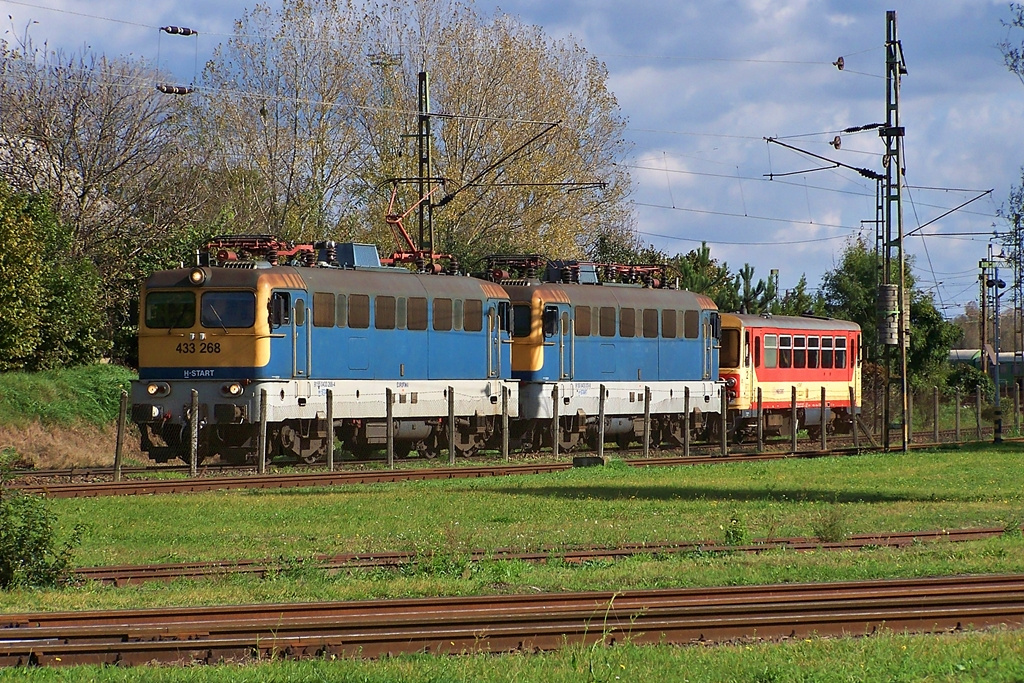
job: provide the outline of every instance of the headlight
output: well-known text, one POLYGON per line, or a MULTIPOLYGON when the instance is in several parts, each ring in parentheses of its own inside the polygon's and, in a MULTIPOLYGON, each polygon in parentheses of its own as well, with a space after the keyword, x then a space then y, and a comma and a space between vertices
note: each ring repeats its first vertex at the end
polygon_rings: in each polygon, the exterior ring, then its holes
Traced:
POLYGON ((730 377, 726 379, 726 386, 730 388, 735 387, 737 383, 736 379, 734 377, 730 377))
POLYGON ((165 396, 169 394, 170 390, 169 384, 162 382, 154 382, 148 384, 146 387, 147 394, 151 396, 165 396))
POLYGON ((227 396, 237 397, 241 395, 243 391, 243 386, 239 383, 230 383, 222 386, 222 393, 227 396))
POLYGON ((189 274, 189 279, 192 285, 198 286, 202 285, 206 280, 206 272, 201 268, 193 268, 189 274))

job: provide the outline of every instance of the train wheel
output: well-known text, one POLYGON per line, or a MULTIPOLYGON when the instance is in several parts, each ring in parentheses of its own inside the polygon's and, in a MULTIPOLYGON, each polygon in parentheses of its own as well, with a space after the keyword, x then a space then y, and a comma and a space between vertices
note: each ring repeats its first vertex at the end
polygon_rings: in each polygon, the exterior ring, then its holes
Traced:
POLYGON ((626 432, 615 435, 615 443, 620 449, 624 449, 628 448, 634 439, 634 434, 631 432, 626 432))

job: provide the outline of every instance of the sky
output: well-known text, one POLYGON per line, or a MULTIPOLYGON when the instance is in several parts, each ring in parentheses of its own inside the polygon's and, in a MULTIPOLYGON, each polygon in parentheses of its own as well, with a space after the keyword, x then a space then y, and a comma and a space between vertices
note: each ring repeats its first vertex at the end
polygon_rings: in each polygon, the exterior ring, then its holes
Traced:
MULTIPOLYGON (((885 48, 887 10, 895 10, 907 72, 900 85, 900 121, 904 128, 904 214, 905 244, 919 287, 930 292, 945 315, 952 318, 978 297, 979 260, 986 259, 993 232, 1006 233, 1010 223, 999 215, 1024 167, 1024 82, 1005 68, 998 44, 1024 41, 1024 31, 1007 29, 1011 11, 1005 0, 907 0, 890 2, 822 0, 478 0, 473 4, 482 15, 510 14, 558 39, 571 39, 608 66, 609 84, 627 121, 628 157, 640 240, 672 255, 709 244, 713 256, 736 270, 749 263, 757 279, 777 270, 780 289, 791 289, 804 274, 812 291, 820 285, 822 273, 836 268, 846 242, 859 237, 874 245, 876 183, 846 166, 882 172, 883 141, 874 130, 845 135, 843 129, 886 121, 885 48), (771 138, 828 160, 810 157, 766 139, 771 138)), ((8 41, 28 29, 34 41, 73 51, 86 46, 107 56, 140 56, 186 83, 194 80, 216 46, 231 34, 233 21, 255 2, 240 0, 0 0, 8 41), (166 24, 199 30, 199 37, 186 40, 158 32, 166 24)))

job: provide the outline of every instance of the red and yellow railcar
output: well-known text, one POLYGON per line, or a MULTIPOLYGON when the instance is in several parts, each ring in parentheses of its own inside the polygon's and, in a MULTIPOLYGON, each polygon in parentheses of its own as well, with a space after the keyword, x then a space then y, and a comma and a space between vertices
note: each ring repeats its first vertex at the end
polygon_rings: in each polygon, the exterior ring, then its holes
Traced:
POLYGON ((757 432, 758 388, 761 392, 762 426, 765 434, 785 434, 792 428, 792 401, 795 388, 798 427, 816 438, 823 428, 829 433, 849 433, 861 402, 861 331, 859 325, 846 321, 803 316, 777 316, 722 313, 721 320, 720 378, 725 382, 728 395, 728 427, 737 441, 757 432), (825 407, 822 411, 822 388, 825 393, 825 407))

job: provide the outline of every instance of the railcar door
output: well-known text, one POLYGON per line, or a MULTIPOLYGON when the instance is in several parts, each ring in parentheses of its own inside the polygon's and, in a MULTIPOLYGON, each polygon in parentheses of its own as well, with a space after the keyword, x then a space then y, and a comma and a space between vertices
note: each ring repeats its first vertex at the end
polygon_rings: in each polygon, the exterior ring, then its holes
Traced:
POLYGON ((719 331, 718 316, 716 313, 705 313, 702 327, 703 345, 703 379, 714 379, 717 375, 717 370, 714 360, 714 350, 717 345, 717 338, 720 333, 719 331))
POLYGON ((503 323, 501 309, 497 302, 490 301, 486 312, 488 343, 487 359, 488 363, 488 377, 496 378, 501 376, 502 330, 506 327, 503 323))
POLYGON ((309 313, 305 292, 300 291, 293 294, 292 326, 291 330, 292 336, 292 355, 293 359, 292 376, 296 378, 308 378, 310 374, 311 358, 310 360, 309 313))
POLYGON ((560 379, 567 380, 573 379, 574 375, 574 350, 575 344, 573 324, 568 307, 559 310, 560 379))

